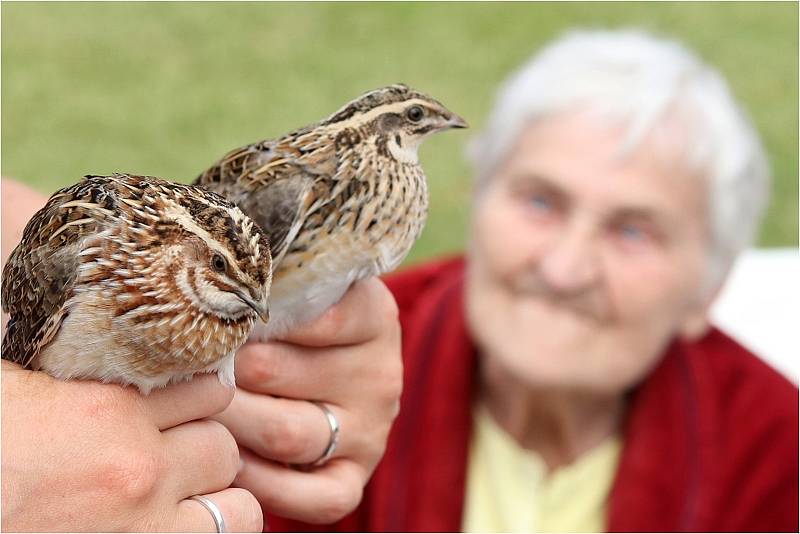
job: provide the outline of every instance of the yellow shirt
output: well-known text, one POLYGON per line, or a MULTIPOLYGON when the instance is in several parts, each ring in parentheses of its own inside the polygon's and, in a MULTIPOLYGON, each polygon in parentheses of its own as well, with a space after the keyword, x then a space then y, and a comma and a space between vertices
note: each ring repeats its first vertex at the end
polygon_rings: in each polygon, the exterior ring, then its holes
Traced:
POLYGON ((484 407, 479 407, 476 412, 468 466, 465 509, 462 530, 466 532, 602 532, 606 530, 606 503, 618 463, 621 446, 619 437, 610 438, 569 465, 561 468, 548 475, 544 461, 535 452, 521 448, 504 430, 498 426, 484 407))

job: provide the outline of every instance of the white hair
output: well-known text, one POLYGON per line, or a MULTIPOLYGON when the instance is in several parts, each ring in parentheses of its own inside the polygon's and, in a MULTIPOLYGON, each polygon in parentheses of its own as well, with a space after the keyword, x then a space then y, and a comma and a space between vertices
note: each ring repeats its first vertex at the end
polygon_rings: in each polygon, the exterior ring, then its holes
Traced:
POLYGON ((770 176, 767 160, 758 135, 743 110, 734 100, 722 76, 677 42, 659 39, 638 30, 618 31, 575 31, 569 33, 539 53, 510 77, 501 88, 485 129, 469 146, 468 155, 473 164, 480 185, 494 173, 524 129, 543 117, 584 106, 601 113, 603 117, 626 126, 626 136, 620 149, 627 152, 639 144, 649 134, 665 128, 669 122, 682 121, 687 170, 697 170, 708 179, 709 217, 711 240, 706 290, 711 291, 721 283, 737 254, 753 242, 768 195, 770 176))

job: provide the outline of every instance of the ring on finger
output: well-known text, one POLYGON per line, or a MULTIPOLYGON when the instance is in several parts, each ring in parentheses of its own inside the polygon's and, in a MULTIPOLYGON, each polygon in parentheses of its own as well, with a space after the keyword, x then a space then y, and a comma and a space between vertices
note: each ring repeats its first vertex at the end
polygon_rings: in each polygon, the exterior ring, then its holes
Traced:
POLYGON ((204 496, 198 495, 190 496, 190 499, 197 501, 207 509, 211 515, 215 524, 217 534, 225 533, 225 522, 221 511, 217 505, 210 499, 204 496))
POLYGON ((330 434, 328 443, 325 449, 319 458, 309 464, 312 467, 318 467, 324 464, 332 457, 336 450, 338 443, 340 429, 340 425, 336 417, 330 408, 325 403, 318 401, 309 401, 318 407, 322 411, 325 416, 329 426, 330 434))

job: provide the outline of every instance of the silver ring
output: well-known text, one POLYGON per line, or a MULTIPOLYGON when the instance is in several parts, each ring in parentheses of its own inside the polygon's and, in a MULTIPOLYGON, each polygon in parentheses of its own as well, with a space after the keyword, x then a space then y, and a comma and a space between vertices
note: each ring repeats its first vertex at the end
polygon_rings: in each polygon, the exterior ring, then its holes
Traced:
POLYGON ((321 409, 325 416, 330 428, 330 436, 328 444, 326 448, 318 459, 310 464, 311 466, 316 467, 320 466, 327 462, 333 455, 337 449, 340 427, 338 420, 328 406, 322 402, 316 401, 309 401, 321 409))
POLYGON ((225 521, 220 509, 213 501, 206 497, 199 495, 190 496, 190 499, 195 500, 205 507, 210 513, 214 521, 217 533, 225 533, 225 521))

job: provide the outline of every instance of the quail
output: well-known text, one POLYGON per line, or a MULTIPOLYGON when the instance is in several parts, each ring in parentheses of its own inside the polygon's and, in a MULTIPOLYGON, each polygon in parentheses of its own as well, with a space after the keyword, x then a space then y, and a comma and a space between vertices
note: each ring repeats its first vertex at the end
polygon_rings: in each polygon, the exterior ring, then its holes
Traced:
POLYGON ((295 325, 314 319, 340 298, 353 281, 393 270, 403 260, 422 231, 428 207, 426 178, 418 158, 418 147, 427 136, 447 129, 467 127, 466 121, 432 98, 401 83, 366 92, 320 122, 293 131, 279 138, 260 141, 231 151, 197 178, 195 183, 217 192, 234 202, 263 228, 268 236, 274 261, 271 300, 272 322, 257 325, 254 337, 259 340, 275 338, 295 325))
POLYGON ((22 240, 12 253, 2 272, 2 309, 11 315, 2 342, 2 357, 60 378, 85 378, 136 386, 144 395, 156 388, 201 372, 216 372, 223 384, 234 384, 233 354, 251 333, 256 317, 268 320, 267 302, 271 281, 271 258, 267 240, 256 224, 231 202, 202 188, 172 183, 154 177, 118 174, 110 176, 87 176, 78 183, 57 191, 26 225, 22 240))

